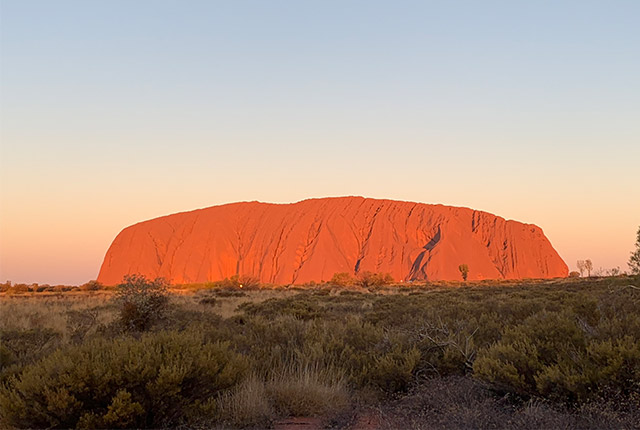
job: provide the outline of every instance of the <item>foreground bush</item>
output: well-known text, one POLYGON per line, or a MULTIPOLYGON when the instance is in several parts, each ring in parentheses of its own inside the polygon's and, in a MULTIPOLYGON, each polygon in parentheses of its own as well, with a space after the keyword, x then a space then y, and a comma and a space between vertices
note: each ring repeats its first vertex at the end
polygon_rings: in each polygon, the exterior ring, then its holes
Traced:
POLYGON ((614 340, 600 340, 594 337, 595 329, 590 336, 578 326, 579 319, 566 313, 539 313, 529 318, 516 327, 508 329, 501 340, 482 352, 474 364, 475 376, 491 383, 501 391, 512 392, 523 395, 535 395, 554 400, 573 403, 587 401, 601 394, 628 396, 640 393, 640 343, 628 335, 614 340))
POLYGON ((126 338, 109 341, 102 339, 90 341, 80 346, 59 350, 37 363, 26 367, 16 376, 10 378, 0 390, 0 415, 6 421, 0 424, 24 428, 156 428, 176 425, 199 417, 220 393, 238 383, 246 370, 246 361, 223 343, 205 343, 200 335, 192 333, 163 332, 143 335, 141 339, 126 338))

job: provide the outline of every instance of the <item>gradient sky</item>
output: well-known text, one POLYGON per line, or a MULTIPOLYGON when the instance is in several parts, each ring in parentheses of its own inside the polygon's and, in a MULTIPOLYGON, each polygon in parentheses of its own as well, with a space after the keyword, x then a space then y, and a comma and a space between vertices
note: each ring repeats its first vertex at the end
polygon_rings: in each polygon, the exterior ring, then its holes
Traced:
POLYGON ((292 202, 312 197, 354 195, 466 206, 540 226, 572 270, 577 259, 591 258, 596 268, 625 268, 640 220, 640 1, 325 1, 168 1, 2 0, 1 9, 0 281, 79 284, 95 278, 106 250, 118 231, 133 223, 171 213, 237 201, 292 202))

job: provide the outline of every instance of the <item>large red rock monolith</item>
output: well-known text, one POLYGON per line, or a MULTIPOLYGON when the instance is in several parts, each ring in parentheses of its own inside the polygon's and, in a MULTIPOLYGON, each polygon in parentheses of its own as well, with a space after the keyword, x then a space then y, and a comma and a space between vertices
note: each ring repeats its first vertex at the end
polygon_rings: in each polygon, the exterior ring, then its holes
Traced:
POLYGON ((163 277, 173 283, 188 283, 220 280, 235 275, 257 277, 264 283, 287 284, 301 284, 310 281, 328 281, 335 273, 346 272, 356 275, 364 271, 389 273, 397 280, 460 280, 459 264, 468 264, 470 280, 492 279, 546 278, 567 276, 568 268, 539 227, 501 218, 491 214, 466 208, 357 197, 311 199, 292 204, 272 204, 253 202, 234 203, 165 216, 136 224, 126 228, 116 237, 107 252, 97 280, 108 285, 119 283, 126 274, 139 273, 150 278, 163 277))

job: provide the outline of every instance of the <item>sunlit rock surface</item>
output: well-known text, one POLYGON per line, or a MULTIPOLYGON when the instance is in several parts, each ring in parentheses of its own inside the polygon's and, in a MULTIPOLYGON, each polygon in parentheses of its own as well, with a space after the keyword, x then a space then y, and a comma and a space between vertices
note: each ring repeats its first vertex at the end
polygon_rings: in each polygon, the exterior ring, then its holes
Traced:
POLYGON ((539 227, 501 218, 491 214, 466 208, 357 197, 311 199, 292 204, 273 204, 254 202, 234 203, 165 216, 136 224, 126 228, 116 237, 107 252, 97 280, 108 285, 119 283, 126 274, 139 273, 151 278, 161 276, 174 283, 214 281, 235 275, 257 277, 264 283, 287 284, 329 280, 336 272, 347 272, 355 275, 364 271, 389 273, 397 280, 460 280, 459 264, 468 264, 470 280, 567 277, 568 268, 539 227))

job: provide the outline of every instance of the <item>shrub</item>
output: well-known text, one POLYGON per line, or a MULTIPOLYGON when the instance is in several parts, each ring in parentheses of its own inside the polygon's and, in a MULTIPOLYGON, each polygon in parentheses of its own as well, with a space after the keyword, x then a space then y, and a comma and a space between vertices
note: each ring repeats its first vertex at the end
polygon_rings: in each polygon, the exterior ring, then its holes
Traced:
POLYGON ((8 288, 7 293, 10 294, 24 294, 29 292, 33 290, 27 285, 25 284, 16 284, 8 288))
POLYGON ((392 275, 388 273, 374 273, 367 271, 363 271, 358 277, 357 284, 364 288, 383 286, 388 285, 394 282, 392 275))
POLYGON ((16 376, 10 378, 5 386, 0 388, 0 414, 9 426, 40 428, 68 428, 75 427, 96 428, 167 427, 198 415, 198 406, 214 398, 223 390, 231 388, 240 381, 246 369, 246 360, 230 350, 227 343, 206 343, 201 335, 190 332, 161 332, 145 334, 138 340, 130 337, 108 341, 104 339, 93 340, 82 345, 60 350, 32 365, 27 366, 16 376))
POLYGON ((361 369, 361 376, 362 380, 386 393, 391 394, 406 391, 410 386, 414 379, 414 373, 418 366, 420 358, 420 354, 418 350, 414 348, 410 349, 403 349, 400 345, 395 345, 393 349, 377 358, 374 362, 372 366, 366 366, 361 369))
POLYGON ((161 278, 157 278, 153 281, 149 281, 142 275, 126 275, 122 283, 117 286, 115 300, 120 307, 120 323, 125 330, 132 331, 144 331, 151 327, 154 323, 163 318, 167 310, 168 304, 168 296, 167 289, 168 285, 165 280, 161 278))
POLYGON ((604 340, 598 339, 589 334, 598 332, 588 324, 597 324, 597 318, 588 319, 590 314, 597 316, 597 312, 584 312, 595 305, 583 299, 584 306, 573 305, 574 313, 557 313, 541 312, 529 318, 519 325, 506 331, 501 340, 480 353, 474 364, 475 376, 492 383, 502 391, 509 391, 528 396, 536 395, 559 402, 578 403, 589 401, 596 395, 614 392, 624 397, 640 393, 640 341, 629 335, 604 340))
POLYGON ((468 276, 469 270, 469 268, 467 264, 460 264, 458 268, 464 281, 466 281, 468 276))
POLYGON ((95 280, 92 280, 80 286, 79 289, 82 291, 95 291, 100 290, 104 288, 103 284, 95 280))
POLYGON ((507 391, 513 391, 520 394, 537 394, 537 377, 548 367, 554 366, 565 360, 571 361, 578 354, 585 349, 586 345, 584 334, 577 326, 571 315, 566 313, 559 313, 541 312, 528 318, 521 324, 507 330, 501 340, 482 352, 474 364, 474 371, 477 376, 494 384, 501 389, 507 391))
POLYGON ((229 278, 211 283, 207 283, 207 285, 210 285, 214 288, 232 290, 236 289, 255 290, 260 288, 260 282, 258 278, 252 276, 246 275, 241 276, 237 275, 234 275, 229 278))
POLYGON ((345 272, 341 272, 339 273, 335 273, 331 279, 329 283, 341 287, 350 287, 355 284, 355 280, 349 273, 345 272))
POLYGON ((508 343, 500 342, 496 344, 478 358, 474 364, 474 374, 479 378, 491 383, 501 391, 514 392, 521 394, 526 394, 534 392, 536 374, 542 369, 537 348, 527 339, 508 343))
POLYGON ((0 283, 0 293, 3 293, 8 291, 12 286, 12 282, 11 281, 7 281, 4 283, 0 283))
POLYGON ((608 395, 619 394, 627 396, 635 391, 637 396, 640 391, 640 344, 629 337, 625 337, 616 341, 595 342, 588 347, 584 353, 579 355, 572 360, 561 360, 557 363, 543 368, 536 378, 537 389, 539 394, 552 400, 585 402, 598 393, 608 395))

